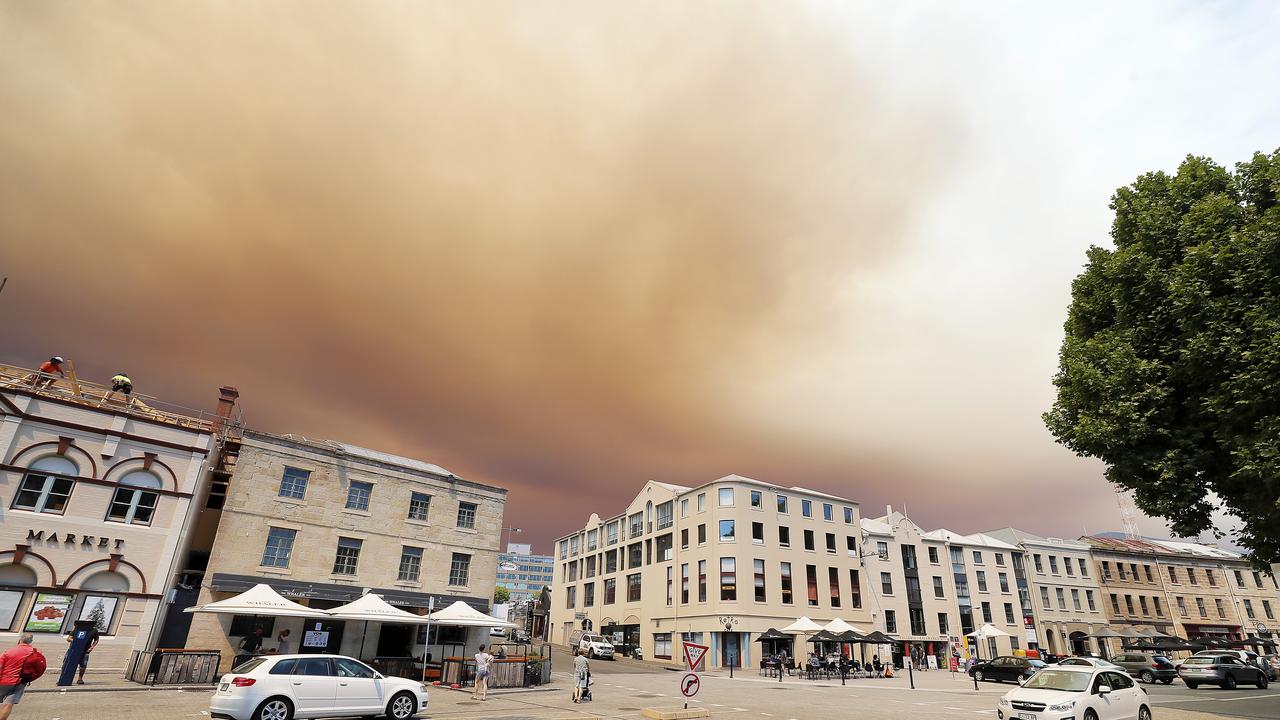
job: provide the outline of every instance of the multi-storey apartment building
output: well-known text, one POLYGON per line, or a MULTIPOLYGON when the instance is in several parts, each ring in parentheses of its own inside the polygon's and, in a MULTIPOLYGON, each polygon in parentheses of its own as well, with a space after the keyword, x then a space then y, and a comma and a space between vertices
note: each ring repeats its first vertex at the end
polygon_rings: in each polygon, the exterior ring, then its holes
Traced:
MULTIPOLYGON (((1096 536, 1086 536, 1079 539, 1088 545, 1108 622, 1113 624, 1150 626, 1163 633, 1176 633, 1182 628, 1175 627, 1173 612, 1166 594, 1157 558, 1170 553, 1160 546, 1145 540, 1096 536)), ((1107 655, 1119 651, 1121 643, 1117 640, 1106 640, 1107 655)))
POLYGON ((999 540, 1020 546, 1024 554, 1024 564, 1030 581, 1031 601, 1040 649, 1053 654, 1076 655, 1098 652, 1097 641, 1087 636, 1102 628, 1108 621, 1089 551, 1090 545, 1078 541, 1042 537, 1016 528, 1005 528, 985 533, 999 540))
POLYGON ((886 516, 862 520, 863 540, 862 554, 868 583, 871 615, 874 627, 901 641, 902 645, 894 649, 895 661, 901 664, 904 652, 932 667, 947 667, 952 638, 958 636, 961 628, 952 567, 948 545, 941 539, 928 537, 922 529, 903 514, 886 507, 886 516))
POLYGON ((771 627, 782 627, 803 614, 821 623, 838 617, 858 627, 869 627, 872 618, 864 600, 864 572, 859 558, 861 529, 857 502, 797 487, 785 487, 732 475, 694 488, 650 481, 621 513, 602 518, 593 513, 582 528, 557 540, 551 631, 552 642, 569 643, 577 632, 591 629, 621 639, 624 650, 638 644, 647 658, 679 660, 682 640, 711 645, 708 666, 749 666, 759 659, 752 638, 771 627))
POLYGON ((552 583, 555 559, 553 555, 537 555, 532 553, 532 547, 528 544, 509 543, 505 553, 500 553, 496 585, 507 589, 510 595, 510 602, 514 604, 528 602, 540 596, 542 589, 552 583))
POLYGON ((956 599, 961 635, 967 635, 988 623, 1008 635, 989 638, 977 648, 980 656, 986 658, 1009 653, 1021 648, 1034 648, 1038 646, 1022 552, 1018 546, 984 534, 963 535, 943 528, 926 534, 927 538, 945 542, 948 550, 956 599))

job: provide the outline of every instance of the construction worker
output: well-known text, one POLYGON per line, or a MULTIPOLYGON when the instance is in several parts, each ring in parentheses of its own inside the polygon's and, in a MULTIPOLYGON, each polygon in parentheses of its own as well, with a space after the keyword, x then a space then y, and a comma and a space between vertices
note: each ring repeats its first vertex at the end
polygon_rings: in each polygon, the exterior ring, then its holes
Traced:
POLYGON ((56 381, 55 375, 62 377, 66 377, 66 373, 62 367, 64 360, 61 356, 54 356, 39 366, 38 373, 31 376, 33 383, 33 388, 38 389, 45 386, 52 386, 56 381))
POLYGON ((131 400, 132 382, 125 372, 122 371, 113 377, 111 391, 104 396, 104 402, 108 400, 117 392, 123 392, 127 403, 131 400))

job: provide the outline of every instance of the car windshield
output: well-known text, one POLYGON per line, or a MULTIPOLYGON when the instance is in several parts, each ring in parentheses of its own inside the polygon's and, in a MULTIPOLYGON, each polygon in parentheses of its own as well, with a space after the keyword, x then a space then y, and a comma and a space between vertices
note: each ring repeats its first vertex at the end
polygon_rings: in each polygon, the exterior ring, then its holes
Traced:
POLYGON ((1194 656, 1184 661, 1184 664, 1197 665, 1205 665, 1214 664, 1215 658, 1207 656, 1194 656))
POLYGON ((1060 665, 1081 666, 1089 666, 1091 663, 1083 659, 1077 658, 1070 658, 1063 660, 1059 663, 1060 665))
POLYGON ((258 657, 249 660, 231 669, 233 673, 248 673, 256 668, 266 662, 266 658, 258 657))
POLYGON ((1024 688, 1054 690, 1059 691, 1082 692, 1088 688, 1092 674, 1087 672, 1077 672, 1046 669, 1034 674, 1023 686, 1024 688))
POLYGON ((1039 668, 1043 668, 1047 666, 1046 663, 1039 660, 1032 659, 1027 661, 1032 667, 1039 668))
POLYGON ((599 636, 591 635, 586 635, 582 638, 586 641, 596 643, 603 642, 603 638, 599 636))

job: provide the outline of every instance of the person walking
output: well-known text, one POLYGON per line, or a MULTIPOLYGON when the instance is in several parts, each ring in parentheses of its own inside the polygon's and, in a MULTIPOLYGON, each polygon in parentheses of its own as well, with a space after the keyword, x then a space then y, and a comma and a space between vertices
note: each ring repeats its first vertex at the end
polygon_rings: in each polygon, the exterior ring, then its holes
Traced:
POLYGON ((488 679, 490 674, 491 664, 494 659, 492 655, 486 652, 486 646, 482 644, 479 647, 477 652, 474 657, 476 665, 475 676, 475 685, 472 698, 483 701, 487 701, 488 679))
MULTIPOLYGON (((99 642, 100 634, 96 624, 88 628, 88 643, 79 661, 77 685, 84 685, 84 677, 89 661, 90 654, 99 642)), ((64 637, 69 644, 73 641, 74 635, 70 633, 64 637)))
POLYGON ((39 655, 39 659, 43 664, 43 655, 32 645, 34 636, 29 632, 23 632, 20 637, 18 644, 0 655, 0 720, 8 720, 13 707, 20 702, 27 686, 33 679, 26 674, 25 669, 33 655, 39 655))
POLYGON ((589 679, 589 662, 586 656, 582 653, 580 649, 575 648, 574 653, 575 657, 574 662, 574 682, 573 703, 580 703, 588 687, 589 679))

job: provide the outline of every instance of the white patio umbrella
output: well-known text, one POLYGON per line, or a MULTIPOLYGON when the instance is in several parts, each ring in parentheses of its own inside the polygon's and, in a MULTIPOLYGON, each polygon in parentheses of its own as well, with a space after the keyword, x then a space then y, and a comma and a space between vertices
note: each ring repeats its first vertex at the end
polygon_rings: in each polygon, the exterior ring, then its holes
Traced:
POLYGON ((417 615, 392 606, 380 594, 368 593, 352 602, 326 611, 332 618, 346 620, 364 620, 361 643, 360 654, 362 656, 369 621, 403 624, 427 624, 431 622, 427 616, 417 615))
POLYGON ((849 624, 842 619, 838 618, 833 620, 821 628, 837 635, 852 631, 860 635, 866 635, 867 632, 855 626, 849 624))
POLYGON ((784 628, 780 628, 780 632, 792 634, 812 634, 824 629, 806 616, 802 616, 784 628))
POLYGON ((227 599, 185 609, 186 613, 213 613, 237 615, 259 615, 285 617, 328 618, 329 614, 323 611, 307 607, 282 597, 267 584, 258 584, 244 592, 227 599))
POLYGON ((449 626, 478 627, 501 627, 512 628, 519 627, 514 623, 501 620, 476 610, 463 601, 457 601, 451 605, 428 616, 431 622, 449 626))
POLYGON ((1001 630, 990 623, 985 623, 975 631, 966 635, 966 637, 972 637, 976 640, 983 640, 996 637, 1005 636, 1012 637, 1011 634, 1001 630))

